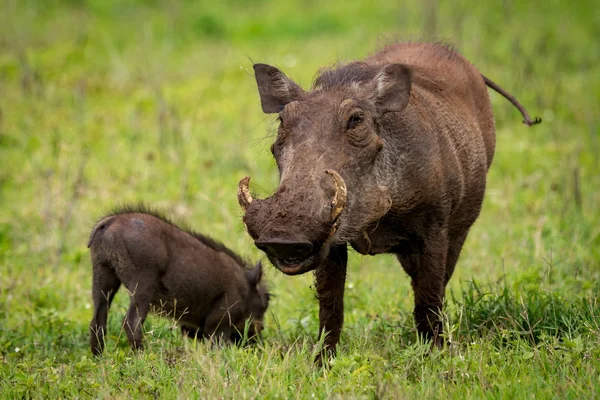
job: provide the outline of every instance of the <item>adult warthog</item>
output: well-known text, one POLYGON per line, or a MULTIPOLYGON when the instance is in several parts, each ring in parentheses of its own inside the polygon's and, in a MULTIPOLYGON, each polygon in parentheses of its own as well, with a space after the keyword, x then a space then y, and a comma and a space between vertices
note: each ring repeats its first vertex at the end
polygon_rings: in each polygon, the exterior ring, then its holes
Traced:
POLYGON ((520 110, 527 125, 538 123, 539 119, 532 120, 516 99, 485 77, 459 53, 444 45, 423 43, 399 43, 387 47, 372 57, 321 71, 310 91, 305 91, 275 67, 255 63, 254 68, 263 112, 280 114, 277 138, 271 149, 280 173, 279 187, 273 196, 261 200, 252 198, 248 190, 249 176, 240 181, 238 192, 240 205, 245 211, 244 222, 255 244, 283 274, 294 275, 315 270, 321 333, 326 332, 325 349, 334 352, 343 322, 343 303, 348 243, 361 254, 394 253, 411 279, 415 300, 414 315, 418 332, 437 344, 441 343, 439 314, 443 303, 445 287, 453 272, 469 230, 479 215, 486 185, 486 174, 493 158, 495 146, 495 128, 487 86, 500 93, 520 110))

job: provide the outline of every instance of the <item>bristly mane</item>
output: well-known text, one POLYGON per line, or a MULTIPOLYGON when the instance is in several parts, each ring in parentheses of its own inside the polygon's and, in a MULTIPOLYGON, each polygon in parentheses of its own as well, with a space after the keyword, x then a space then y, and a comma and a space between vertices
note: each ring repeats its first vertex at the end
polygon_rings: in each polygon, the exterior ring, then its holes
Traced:
POLYGON ((222 243, 212 238, 189 229, 186 225, 177 224, 157 210, 146 206, 142 204, 137 205, 124 205, 116 207, 108 214, 98 220, 98 221, 109 216, 113 216, 125 214, 138 213, 150 215, 161 220, 166 223, 189 234, 208 247, 218 252, 221 252, 226 254, 236 261, 237 264, 244 268, 249 268, 252 264, 245 260, 228 248, 222 243))
MULTIPOLYGON (((319 70, 313 84, 313 90, 333 90, 356 84, 364 84, 373 80, 382 67, 382 65, 376 64, 372 64, 362 61, 357 61, 346 63, 337 63, 330 67, 323 68, 319 70)), ((425 45, 430 47, 441 59, 445 58, 452 61, 464 63, 466 61, 452 43, 440 41, 439 42, 427 43, 425 45)), ((417 42, 405 42, 403 43, 393 43, 383 47, 379 52, 386 53, 384 52, 395 51, 400 47, 423 46, 425 43, 417 42)))
POLYGON ((378 72, 380 67, 370 65, 364 62, 352 62, 347 64, 337 64, 330 68, 321 69, 313 84, 313 89, 318 90, 330 90, 354 84, 363 84, 372 81, 378 72))

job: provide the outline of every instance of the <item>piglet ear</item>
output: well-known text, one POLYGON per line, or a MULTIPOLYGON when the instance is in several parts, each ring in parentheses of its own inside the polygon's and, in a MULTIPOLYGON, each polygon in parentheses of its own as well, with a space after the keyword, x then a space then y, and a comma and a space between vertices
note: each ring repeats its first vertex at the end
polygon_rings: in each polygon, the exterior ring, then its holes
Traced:
POLYGON ((294 82, 278 69, 272 66, 265 64, 254 64, 255 76, 260 96, 262 109, 264 113, 278 113, 290 102, 300 99, 304 93, 301 87, 294 82))
POLYGON ((375 97, 375 102, 378 108, 383 112, 403 111, 408 104, 411 88, 412 74, 410 69, 406 65, 400 64, 389 64, 382 68, 380 72, 376 75, 373 82, 375 97))
POLYGON ((254 267, 253 269, 246 270, 246 277, 249 284, 252 287, 256 286, 261 281, 262 277, 262 263, 260 260, 254 267))

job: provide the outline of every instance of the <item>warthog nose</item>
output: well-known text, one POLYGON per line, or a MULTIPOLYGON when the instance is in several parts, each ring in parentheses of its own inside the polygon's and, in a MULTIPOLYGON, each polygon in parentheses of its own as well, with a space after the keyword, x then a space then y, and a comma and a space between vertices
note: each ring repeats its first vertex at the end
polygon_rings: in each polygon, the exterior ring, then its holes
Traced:
POLYGON ((281 239, 273 239, 269 240, 259 240, 255 241, 255 245, 261 250, 265 252, 268 256, 276 258, 287 263, 291 263, 301 261, 307 258, 311 254, 313 247, 312 243, 308 241, 297 241, 281 239))

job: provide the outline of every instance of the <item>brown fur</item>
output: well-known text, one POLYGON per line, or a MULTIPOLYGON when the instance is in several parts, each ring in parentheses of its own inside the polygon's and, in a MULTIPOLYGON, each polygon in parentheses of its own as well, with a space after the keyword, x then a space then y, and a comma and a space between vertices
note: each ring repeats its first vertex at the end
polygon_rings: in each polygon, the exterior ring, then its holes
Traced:
POLYGON ((94 313, 90 326, 92 352, 97 355, 103 352, 108 310, 116 292, 123 282, 130 295, 130 306, 123 323, 124 328, 133 349, 142 348, 142 326, 151 306, 161 315, 173 318, 179 323, 184 334, 208 337, 214 336, 225 341, 238 340, 244 331, 246 320, 251 321, 248 337, 260 334, 264 314, 268 305, 269 295, 262 280, 262 268, 259 262, 253 270, 238 256, 221 244, 203 235, 183 230, 159 215, 142 208, 127 208, 115 212, 99 221, 91 232, 88 245, 90 249, 93 268, 93 290, 94 313))
MULTIPOLYGON (((443 303, 445 287, 453 272, 468 231, 479 215, 486 184, 486 173, 492 162, 495 146, 495 125, 485 80, 479 71, 457 52, 447 46, 424 43, 401 43, 389 46, 368 59, 320 71, 311 91, 305 92, 276 68, 262 64, 254 65, 263 112, 280 114, 280 127, 272 150, 280 172, 280 185, 273 196, 247 204, 244 221, 250 234, 276 267, 289 275, 315 270, 317 291, 320 303, 320 329, 330 333, 325 342, 327 349, 334 350, 343 322, 343 297, 348 243, 361 254, 394 253, 411 279, 415 298, 414 311, 418 332, 439 343, 440 324, 438 317, 443 303), (347 202, 338 220, 338 231, 329 218, 335 188, 325 172, 328 168, 337 171, 347 186, 347 202)), ((514 105, 518 104, 514 98, 495 85, 514 105)))

